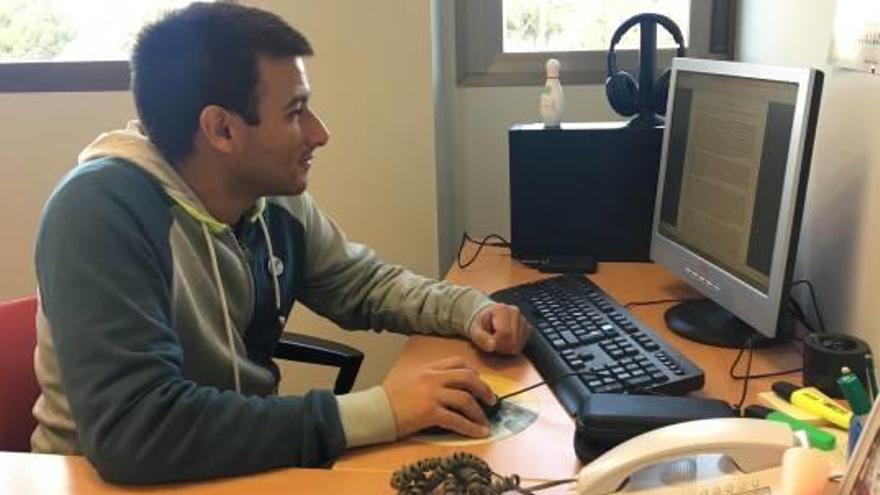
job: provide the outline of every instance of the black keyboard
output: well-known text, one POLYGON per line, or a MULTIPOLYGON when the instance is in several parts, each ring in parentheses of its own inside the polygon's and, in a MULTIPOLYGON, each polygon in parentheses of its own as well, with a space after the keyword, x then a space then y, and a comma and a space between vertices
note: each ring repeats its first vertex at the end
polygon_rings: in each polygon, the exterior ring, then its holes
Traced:
POLYGON ((536 329, 523 351, 546 381, 553 381, 551 388, 566 410, 574 416, 584 397, 591 393, 658 393, 670 395, 681 395, 704 386, 704 374, 702 370, 666 343, 652 330, 639 322, 598 287, 581 275, 555 277, 502 290, 493 294, 492 299, 518 306, 536 329), (559 379, 563 375, 574 372, 582 374, 559 379))

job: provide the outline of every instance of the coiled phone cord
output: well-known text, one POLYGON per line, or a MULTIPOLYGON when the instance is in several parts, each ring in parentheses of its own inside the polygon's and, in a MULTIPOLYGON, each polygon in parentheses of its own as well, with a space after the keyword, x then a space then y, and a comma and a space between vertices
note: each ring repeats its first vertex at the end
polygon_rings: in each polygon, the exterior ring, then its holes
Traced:
POLYGON ((486 462, 473 454, 462 452, 456 452, 446 457, 429 457, 404 466, 393 473, 391 483, 392 487, 397 490, 399 495, 418 495, 433 494, 439 487, 444 495, 498 495, 512 491, 527 495, 546 488, 575 481, 574 479, 568 479, 552 481, 526 488, 520 486, 521 478, 516 474, 506 477, 493 472, 486 462))

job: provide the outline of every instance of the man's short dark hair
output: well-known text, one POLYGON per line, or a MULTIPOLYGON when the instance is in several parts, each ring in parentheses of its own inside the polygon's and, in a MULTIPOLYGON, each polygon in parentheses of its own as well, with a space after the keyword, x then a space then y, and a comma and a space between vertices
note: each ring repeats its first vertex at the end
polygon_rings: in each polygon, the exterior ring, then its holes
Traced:
POLYGON ((258 102, 256 87, 260 77, 257 62, 260 55, 276 58, 312 55, 312 49, 305 37, 276 15, 263 10, 225 2, 211 3, 199 2, 169 13, 140 32, 131 58, 132 89, 138 114, 151 139, 170 163, 175 164, 191 153, 201 111, 207 105, 218 105, 238 114, 250 125, 259 125, 258 102))

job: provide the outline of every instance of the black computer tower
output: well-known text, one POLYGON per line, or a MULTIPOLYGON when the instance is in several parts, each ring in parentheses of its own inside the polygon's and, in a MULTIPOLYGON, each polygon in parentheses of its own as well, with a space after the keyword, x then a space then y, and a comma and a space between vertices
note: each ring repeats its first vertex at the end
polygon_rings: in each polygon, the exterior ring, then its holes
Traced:
POLYGON ((590 255, 601 261, 648 261, 650 254, 650 241, 663 131, 663 126, 641 129, 626 127, 626 123, 564 123, 561 128, 547 129, 541 124, 514 125, 509 132, 509 151, 511 218, 511 247, 513 257, 525 261, 534 261, 561 255, 590 255))

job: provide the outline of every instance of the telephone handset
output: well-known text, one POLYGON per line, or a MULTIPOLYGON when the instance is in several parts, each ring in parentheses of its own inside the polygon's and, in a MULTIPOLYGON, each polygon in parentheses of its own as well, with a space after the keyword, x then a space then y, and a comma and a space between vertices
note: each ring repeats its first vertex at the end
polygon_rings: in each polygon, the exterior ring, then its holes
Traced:
MULTIPOLYGON (((575 493, 579 495, 605 495, 616 493, 635 474, 648 469, 652 466, 703 454, 723 454, 718 459, 730 460, 741 473, 753 473, 780 465, 784 452, 796 444, 795 436, 789 426, 779 423, 760 419, 742 418, 720 418, 686 422, 668 426, 639 435, 615 447, 587 465, 580 472, 575 493)), ((694 472, 698 468, 693 464, 694 472)))

